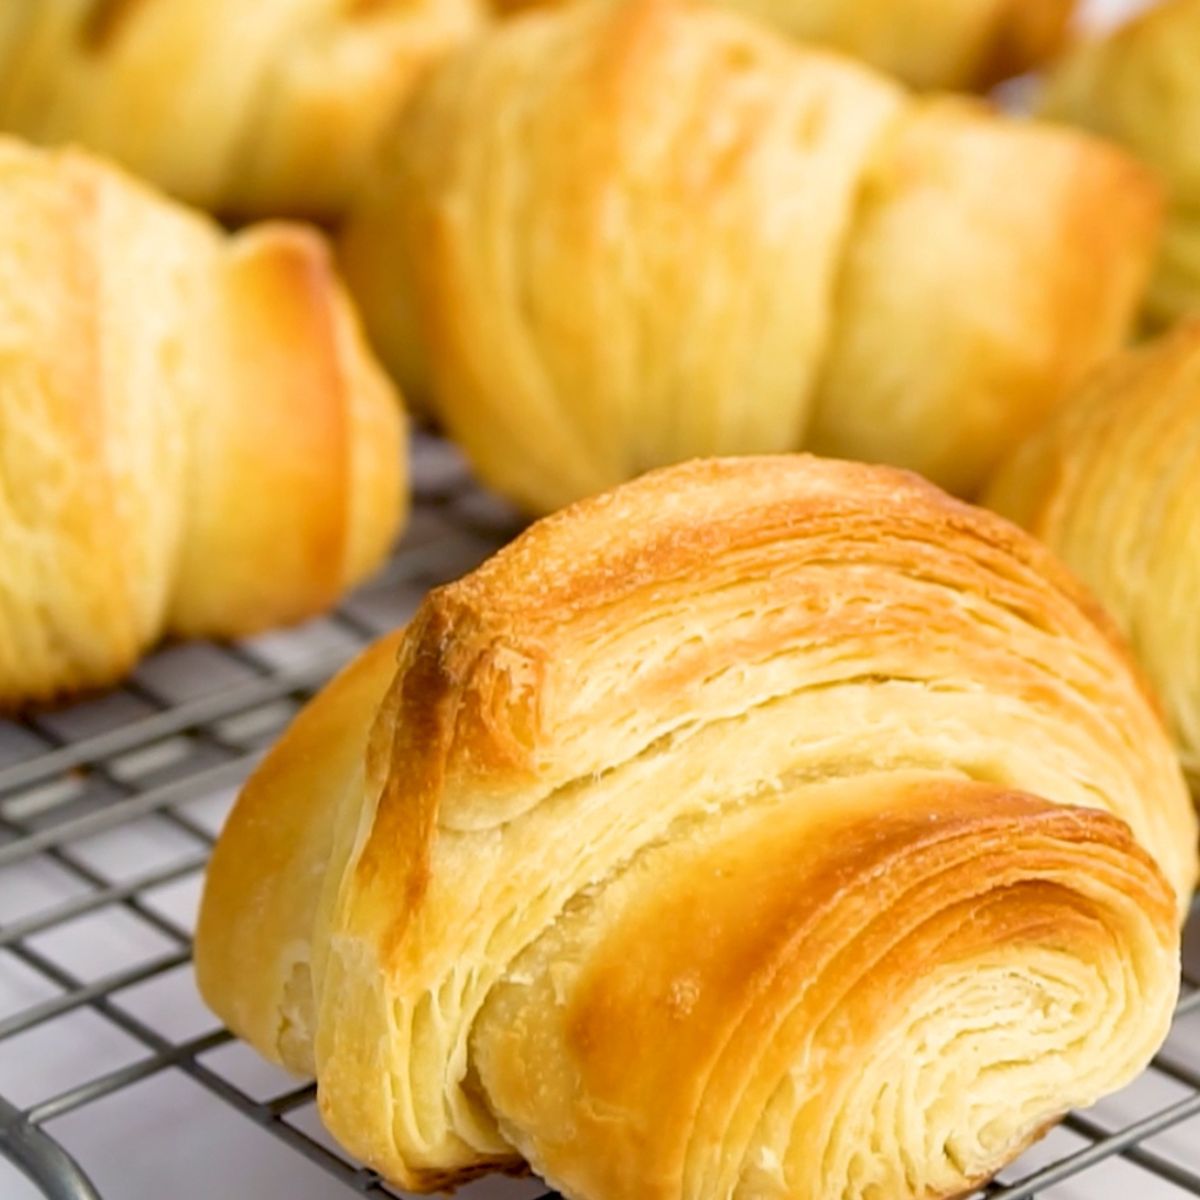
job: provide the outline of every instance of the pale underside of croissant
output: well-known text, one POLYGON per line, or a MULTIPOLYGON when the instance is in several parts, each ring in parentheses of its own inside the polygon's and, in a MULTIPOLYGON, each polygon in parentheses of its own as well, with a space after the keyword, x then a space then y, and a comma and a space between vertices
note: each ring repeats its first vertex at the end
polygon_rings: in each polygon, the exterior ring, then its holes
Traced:
POLYGON ((482 21, 476 0, 54 0, 5 0, 0 10, 0 128, 45 144, 79 143, 103 153, 190 203, 235 215, 335 216, 344 208, 385 129, 419 73, 439 55, 471 34, 482 21))
POLYGON ((569 1197, 591 1200, 932 1198, 960 1193, 995 1170, 1058 1116, 1129 1079, 1163 1037, 1176 988, 1178 912, 1196 877, 1196 820, 1168 740, 1119 643, 1073 579, 1021 531, 898 471, 796 457, 703 462, 664 470, 538 523, 470 577, 431 594, 409 627, 377 644, 304 712, 240 797, 214 852, 196 942, 200 987, 219 1015, 269 1057, 316 1076, 323 1119, 347 1147, 403 1186, 427 1190, 526 1162, 569 1197))
POLYGON ((1166 323, 1184 314, 1200 311, 1200 0, 1166 0, 1107 36, 1085 41, 1068 54, 1052 75, 1042 104, 1048 115, 1073 122, 1121 142, 1160 172, 1168 187, 1170 203, 1166 233, 1148 303, 1148 314, 1154 322, 1166 323))
POLYGON ((1167 708, 1193 788, 1200 796, 1200 321, 1193 321, 1103 368, 1002 466, 988 493, 988 503, 1040 536, 1080 574, 1115 617, 1167 708))
POLYGON ((966 494, 980 485, 1002 451, 1030 429, 1075 379, 1123 340, 1147 277, 1160 219, 1158 190, 1142 166, 1083 134, 999 117, 973 100, 911 100, 893 84, 846 59, 789 43, 735 14, 666 0, 629 0, 530 13, 504 24, 443 63, 419 86, 350 222, 342 247, 348 276, 374 338, 411 395, 425 395, 489 483, 534 513, 553 509, 652 467, 692 457, 808 448, 843 457, 896 462, 966 494))
POLYGON ((0 706, 8 707, 114 681, 162 634, 236 636, 315 614, 379 562, 395 534, 403 509, 403 428, 398 396, 368 354, 321 237, 303 228, 267 224, 229 237, 208 221, 158 197, 113 168, 76 151, 48 152, 0 138, 0 706))
MULTIPOLYGON (((723 4, 759 18, 795 38, 828 46, 859 58, 918 88, 966 89, 984 87, 1031 68, 1051 56, 1061 44, 1077 0, 908 0, 719 0, 723 4)), ((549 0, 499 0, 498 7, 507 12, 549 0)))

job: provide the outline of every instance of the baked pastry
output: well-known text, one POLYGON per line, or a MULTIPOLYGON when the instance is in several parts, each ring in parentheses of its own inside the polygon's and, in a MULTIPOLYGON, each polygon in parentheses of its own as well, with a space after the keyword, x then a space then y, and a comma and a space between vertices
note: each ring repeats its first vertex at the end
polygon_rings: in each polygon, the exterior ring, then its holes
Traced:
POLYGON ((654 466, 697 456, 814 448, 831 455, 898 462, 963 493, 979 485, 1004 449, 1031 429, 1073 380, 1122 341, 1146 280, 1159 222, 1159 196, 1146 171, 1116 150, 1073 132, 1000 118, 972 100, 911 101, 894 84, 845 59, 788 43, 734 13, 667 0, 577 4, 509 20, 434 70, 413 96, 343 237, 344 264, 376 343, 411 395, 425 395, 487 482, 532 512, 548 511, 654 466))
POLYGON ((1168 184, 1171 203, 1166 233, 1147 311, 1153 322, 1166 323, 1185 313, 1200 311, 1200 68, 1200 0, 1165 0, 1106 36, 1081 42, 1052 73, 1042 105, 1049 115, 1071 121, 1121 142, 1157 169, 1168 184))
POLYGON ((4 709, 116 680, 162 635, 239 636, 319 612, 380 561, 396 531, 403 510, 403 428, 397 395, 367 352, 320 235, 299 227, 266 224, 227 238, 217 226, 155 195, 114 168, 77 151, 47 152, 0 137, 0 703, 4 709))
MULTIPOLYGON (((1030 69, 1051 56, 1061 46, 1077 0, 926 0, 915 6, 911 0, 719 0, 726 5, 760 19, 798 39, 828 46, 862 59, 918 88, 979 89, 1030 69)), ((503 13, 530 7, 548 0, 500 0, 496 5, 503 13)))
POLYGON ((44 144, 80 143, 109 156, 192 204, 235 216, 294 215, 330 217, 340 214, 370 159, 376 143, 418 74, 435 58, 471 34, 481 23, 479 0, 175 0, 156 4, 130 0, 6 0, 0 19, 0 128, 44 144))
POLYGON ((1041 537, 1089 583, 1119 623, 1168 710, 1187 772, 1200 796, 1200 509, 1200 321, 1192 321, 1103 368, 1002 466, 988 493, 988 502, 1041 537))
POLYGON ((935 0, 916 5, 909 0, 721 0, 765 20, 797 38, 822 43, 861 58, 919 88, 960 89, 983 88, 1036 66, 1061 47, 1076 0, 935 0))
POLYGON ((272 1059, 316 1076, 322 1117, 346 1147, 403 1187, 430 1190, 524 1163, 577 1200, 743 1196, 938 1198, 970 1191, 1062 1113, 1128 1080, 1164 1037, 1177 984, 1177 915, 1196 878, 1196 820, 1164 730, 1104 617, 1050 554, 1011 526, 898 471, 798 457, 699 462, 660 471, 538 523, 472 575, 429 596, 408 628, 379 642, 305 710, 242 793, 214 851, 200 915, 195 959, 202 993, 232 1028, 272 1059), (1165 878, 1130 836, 1124 820, 1159 859, 1165 878))

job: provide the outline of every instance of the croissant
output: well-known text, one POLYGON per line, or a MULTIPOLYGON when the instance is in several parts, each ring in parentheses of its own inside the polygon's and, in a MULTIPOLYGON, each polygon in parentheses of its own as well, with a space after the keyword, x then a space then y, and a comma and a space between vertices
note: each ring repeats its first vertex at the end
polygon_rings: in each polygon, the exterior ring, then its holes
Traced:
POLYGON ((189 203, 237 216, 296 215, 326 218, 338 216, 367 167, 379 137, 423 68, 482 24, 480 0, 173 0, 169 3, 110 0, 6 0, 0 18, 0 128, 44 144, 80 143, 111 157, 189 203))
POLYGON ((78 151, 48 152, 0 137, 0 707, 7 708, 119 679, 161 635, 236 636, 317 613, 381 560, 403 515, 403 427, 397 396, 367 352, 320 235, 299 227, 264 225, 228 238, 212 223, 160 198, 117 170, 78 151))
MULTIPOLYGON (((911 0, 721 0, 722 4, 758 18, 800 40, 826 45, 861 59, 919 88, 964 89, 982 88, 1035 67, 1060 49, 1077 0, 927 0, 915 7, 911 0)), ((499 0, 497 7, 506 13, 548 0, 499 0)))
POLYGON ((1114 361, 1097 373, 1003 464, 987 494, 988 502, 1045 540, 1090 584, 1115 617, 1166 706, 1193 789, 1200 796, 1200 526, 1200 321, 1192 320, 1168 335, 1114 361))
POLYGON ((1145 171, 1119 152, 1073 132, 1000 118, 974 101, 908 99, 895 85, 847 60, 789 44, 734 14, 667 0, 572 5, 510 20, 439 66, 416 91, 348 223, 342 259, 375 341, 410 395, 424 396, 491 485, 533 513, 548 511, 655 466, 697 456, 810 448, 841 457, 894 461, 963 493, 978 487, 1004 449, 1030 430, 1075 379, 1122 341, 1146 280, 1159 220, 1159 194, 1145 171))
POLYGON ((1166 0, 1104 37, 1096 37, 1077 46, 1052 73, 1042 102, 1046 114, 1082 125, 1124 144, 1159 171, 1168 184, 1170 203, 1166 232, 1148 302, 1148 315, 1152 323, 1165 324, 1186 313, 1200 311, 1200 68, 1200 0, 1166 0))
POLYGON ((1101 613, 1051 555, 1013 527, 902 472, 800 457, 711 460, 665 469, 539 522, 473 574, 429 595, 410 625, 374 646, 305 710, 242 793, 215 848, 202 903, 195 954, 200 988, 218 1014, 269 1058, 316 1077, 323 1120, 350 1150, 402 1187, 428 1191, 524 1163, 576 1200, 777 1197, 912 1200, 962 1194, 991 1174, 1063 1112, 1128 1080, 1164 1037, 1177 981, 1178 913, 1196 878, 1196 820, 1164 728, 1101 613))

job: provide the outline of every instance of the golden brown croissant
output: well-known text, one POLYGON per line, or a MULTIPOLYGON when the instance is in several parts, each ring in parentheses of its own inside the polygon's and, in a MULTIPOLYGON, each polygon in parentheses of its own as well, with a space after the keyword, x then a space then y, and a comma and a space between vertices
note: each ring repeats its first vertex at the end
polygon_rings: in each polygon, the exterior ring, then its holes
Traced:
POLYGON ((320 236, 300 227, 267 224, 228 238, 210 222, 159 198, 120 172, 77 151, 46 152, 0 137, 0 707, 116 680, 162 634, 234 636, 316 613, 379 562, 395 532, 403 509, 403 428, 397 395, 369 356, 320 236))
POLYGON ((1091 586, 1114 615, 1166 705, 1192 785, 1200 796, 1200 321, 1194 321, 1103 368, 1006 462, 991 485, 987 502, 1046 540, 1091 586))
POLYGON ((663 470, 540 522, 472 575, 430 595, 409 627, 375 645, 300 716, 240 797, 211 860, 196 945, 200 987, 220 1016, 270 1058, 316 1076, 323 1119, 347 1147, 402 1186, 429 1190, 523 1162, 579 1200, 936 1198, 969 1191, 1072 1105, 1087 1103, 1134 1074, 1164 1035, 1176 986, 1177 914, 1196 877, 1196 821, 1168 740, 1105 618, 1049 553, 1011 526, 898 471, 798 457, 707 461, 663 470), (1133 841, 1123 820, 1159 859, 1165 878, 1133 841))
POLYGON ((1077 0, 901 0, 721 0, 748 13, 761 17, 797 38, 826 44, 860 58, 920 88, 981 88, 1029 69, 1051 56, 1061 44, 1077 0))
POLYGON ((1149 316, 1156 321, 1165 323, 1185 313, 1200 311, 1200 0, 1165 0, 1107 36, 1083 42, 1070 53, 1052 75, 1043 103, 1048 115, 1072 121, 1121 142, 1158 170, 1169 185, 1170 205, 1166 235, 1149 300, 1149 316))
POLYGON ((735 14, 663 0, 585 4, 512 19, 438 67, 416 92, 344 237, 344 262, 370 328, 410 394, 426 394, 487 482, 533 512, 546 511, 658 465, 691 457, 812 447, 837 456, 893 461, 968 493, 1078 376, 1122 341, 1145 282, 1159 221, 1159 197, 1145 170, 1115 150, 1068 131, 1003 119, 972 101, 910 101, 893 84, 845 59, 791 45, 735 14))
POLYGON ((288 214, 327 217, 340 213, 367 165, 382 132, 420 71, 480 24, 479 0, 173 0, 169 3, 134 0, 5 0, 0 18, 0 128, 46 144, 77 142, 106 154, 192 204, 241 216, 288 214))
MULTIPOLYGON (((1061 46, 1077 0, 779 0, 719 0, 723 4, 756 17, 801 40, 829 46, 862 59, 918 88, 966 89, 984 87, 1028 69, 1047 59, 1061 46)), ((496 7, 507 12, 541 3, 547 0, 498 0, 496 7)))

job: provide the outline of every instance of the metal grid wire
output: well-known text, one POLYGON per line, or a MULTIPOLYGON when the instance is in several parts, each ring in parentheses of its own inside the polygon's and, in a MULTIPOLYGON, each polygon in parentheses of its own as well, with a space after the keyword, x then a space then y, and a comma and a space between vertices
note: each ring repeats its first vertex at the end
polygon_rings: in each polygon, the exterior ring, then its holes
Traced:
MULTIPOLYGON (((188 644, 154 654, 117 692, 21 723, 0 724, 0 1151, 54 1200, 125 1196, 134 1158, 123 1165, 120 1121, 99 1149, 93 1132, 100 1108, 122 1113, 121 1098, 168 1074, 196 1086, 215 1104, 273 1138, 272 1155, 286 1147, 287 1186, 247 1178, 243 1194, 398 1195, 371 1172, 345 1158, 316 1122, 312 1087, 251 1063, 228 1032, 206 1023, 189 974, 191 923, 211 843, 235 789, 300 704, 363 644, 406 619, 426 589, 467 570, 519 528, 514 516, 473 487, 452 449, 421 437, 413 459, 417 503, 409 533, 387 570, 333 614, 303 628, 234 645, 188 644), (296 1185, 299 1170, 326 1173, 312 1193, 296 1185), (31 1080, 32 1063, 51 1066, 31 1080)), ((1183 993, 1171 1039, 1145 1077, 1110 1105, 1068 1117, 1059 1131, 979 1195, 993 1198, 1200 1196, 1200 913, 1194 907, 1183 993)), ((544 1190, 527 1183, 475 1184, 467 1192, 484 1200, 535 1197, 544 1190)), ((233 1194, 215 1178, 205 1196, 233 1194)), ((210 1147, 216 1172, 223 1144, 210 1147)))

